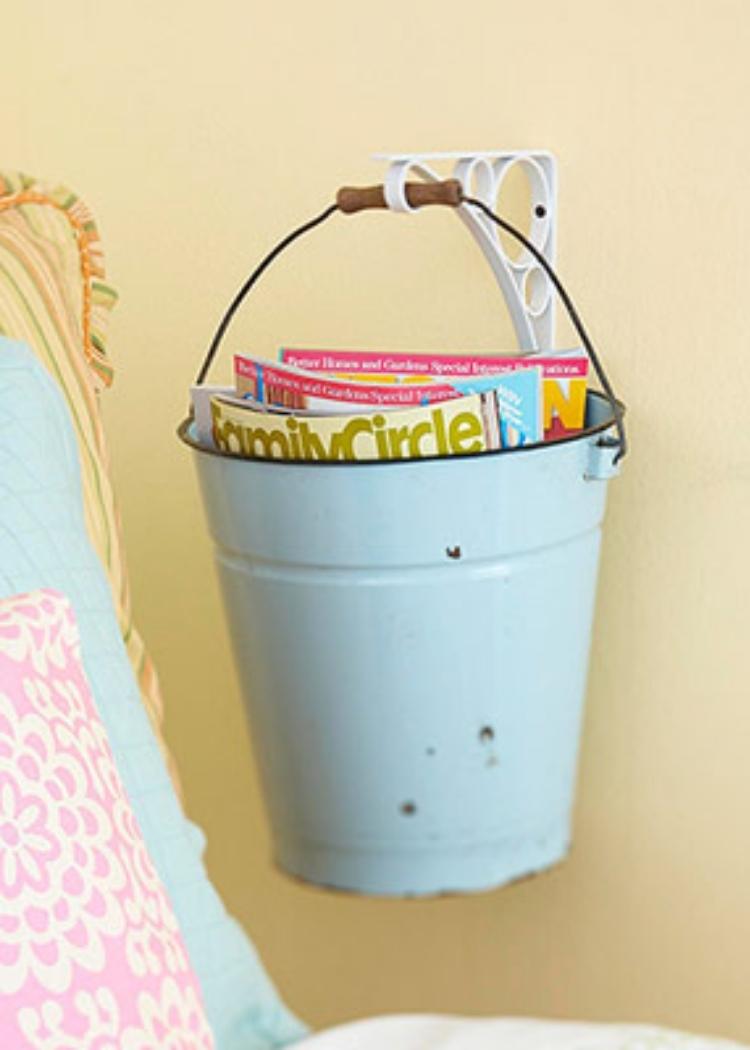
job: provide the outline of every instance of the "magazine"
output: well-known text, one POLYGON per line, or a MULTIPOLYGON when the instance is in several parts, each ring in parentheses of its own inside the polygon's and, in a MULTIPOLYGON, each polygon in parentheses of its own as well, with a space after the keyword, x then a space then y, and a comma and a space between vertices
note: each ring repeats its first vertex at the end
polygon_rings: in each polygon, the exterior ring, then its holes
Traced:
POLYGON ((246 399, 216 395, 210 397, 213 443, 222 452, 247 458, 301 461, 388 461, 471 454, 502 448, 496 392, 484 393, 401 410, 365 412, 324 416, 269 412, 265 407, 246 399))
POLYGON ((368 382, 357 376, 349 379, 308 371, 283 364, 279 365, 239 355, 235 357, 235 377, 237 394, 269 408, 331 415, 337 413, 351 414, 354 405, 364 411, 391 410, 440 403, 461 397, 494 392, 505 448, 542 441, 542 373, 539 367, 528 367, 504 374, 476 375, 441 381, 430 379, 424 383, 368 382))
POLYGON ((351 350, 324 350, 283 348, 279 354, 281 362, 315 372, 324 372, 348 378, 373 378, 379 375, 396 383, 443 382, 467 377, 501 373, 537 366, 542 369, 544 438, 550 439, 578 432, 584 426, 587 382, 589 363, 586 353, 581 349, 536 353, 448 354, 351 350))
POLYGON ((235 393, 234 388, 222 386, 204 385, 193 385, 190 389, 191 402, 194 431, 194 435, 200 444, 210 447, 214 446, 213 435, 213 426, 211 402, 215 396, 233 397, 235 393))

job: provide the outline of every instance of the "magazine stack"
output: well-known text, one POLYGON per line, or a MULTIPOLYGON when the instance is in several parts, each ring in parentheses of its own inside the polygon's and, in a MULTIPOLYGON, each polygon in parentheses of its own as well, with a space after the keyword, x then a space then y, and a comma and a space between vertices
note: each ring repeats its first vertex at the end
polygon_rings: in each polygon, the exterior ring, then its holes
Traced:
POLYGON ((243 458, 314 462, 392 461, 478 454, 540 444, 580 433, 584 425, 589 360, 584 350, 518 354, 451 354, 283 348, 276 363, 238 354, 235 358, 233 387, 194 386, 191 393, 197 438, 206 447, 243 458))

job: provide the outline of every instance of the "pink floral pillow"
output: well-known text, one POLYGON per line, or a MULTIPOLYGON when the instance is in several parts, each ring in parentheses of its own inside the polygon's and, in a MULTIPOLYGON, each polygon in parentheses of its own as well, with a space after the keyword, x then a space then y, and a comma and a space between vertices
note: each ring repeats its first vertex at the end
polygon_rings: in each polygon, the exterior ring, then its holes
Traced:
POLYGON ((81 666, 78 629, 70 606, 63 596, 53 591, 41 591, 0 601, 0 1046, 5 1050, 212 1050, 214 1043, 204 1013, 201 994, 166 894, 153 866, 117 772, 104 729, 81 666))

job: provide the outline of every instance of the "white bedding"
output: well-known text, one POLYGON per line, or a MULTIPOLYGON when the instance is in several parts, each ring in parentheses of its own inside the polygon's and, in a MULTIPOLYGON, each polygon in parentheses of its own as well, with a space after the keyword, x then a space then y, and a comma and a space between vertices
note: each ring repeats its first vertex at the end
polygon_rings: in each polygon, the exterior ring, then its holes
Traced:
POLYGON ((368 1019, 327 1030, 295 1044, 295 1050, 730 1050, 741 1045, 723 1039, 695 1036, 651 1026, 537 1021, 518 1019, 475 1019, 451 1017, 402 1015, 368 1019))

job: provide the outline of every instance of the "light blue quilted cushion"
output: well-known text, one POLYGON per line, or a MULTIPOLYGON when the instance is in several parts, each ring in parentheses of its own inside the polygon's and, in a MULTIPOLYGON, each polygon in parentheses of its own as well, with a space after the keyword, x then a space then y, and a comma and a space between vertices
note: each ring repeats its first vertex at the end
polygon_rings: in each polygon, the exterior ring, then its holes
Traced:
POLYGON ((64 402, 55 384, 25 345, 0 338, 0 598, 41 587, 55 588, 69 596, 80 626, 83 661, 126 789, 156 867, 170 895, 194 969, 201 983, 207 1013, 215 1034, 217 1050, 259 1050, 286 1045, 304 1035, 304 1029, 281 1003, 256 953, 237 923, 226 912, 202 864, 203 836, 184 818, 142 704, 116 621, 107 579, 86 535, 83 515, 77 447, 64 402))

